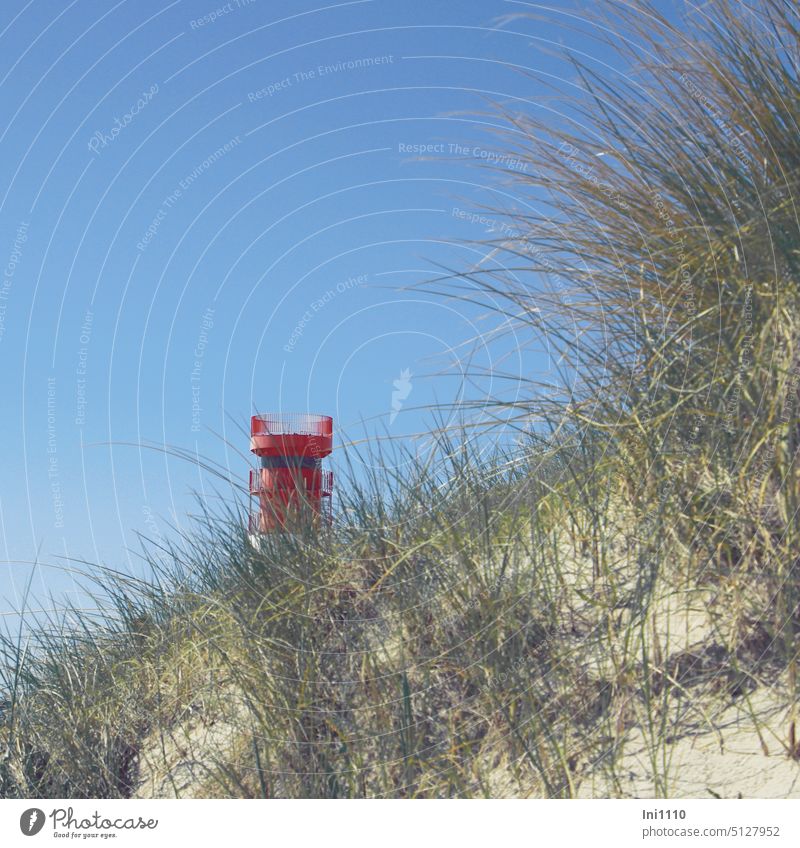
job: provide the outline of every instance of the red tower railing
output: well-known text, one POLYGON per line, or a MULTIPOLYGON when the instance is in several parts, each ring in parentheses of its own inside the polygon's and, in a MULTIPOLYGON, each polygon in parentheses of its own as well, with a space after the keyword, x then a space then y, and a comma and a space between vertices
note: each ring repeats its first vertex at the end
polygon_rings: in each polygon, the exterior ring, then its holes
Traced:
POLYGON ((260 468, 251 470, 249 486, 251 496, 258 498, 258 509, 249 515, 249 530, 253 533, 267 533, 279 527, 285 527, 304 513, 314 516, 330 512, 329 504, 333 486, 333 474, 322 469, 322 460, 332 452, 333 421, 329 416, 287 413, 269 413, 251 417, 251 450, 260 460, 260 468))

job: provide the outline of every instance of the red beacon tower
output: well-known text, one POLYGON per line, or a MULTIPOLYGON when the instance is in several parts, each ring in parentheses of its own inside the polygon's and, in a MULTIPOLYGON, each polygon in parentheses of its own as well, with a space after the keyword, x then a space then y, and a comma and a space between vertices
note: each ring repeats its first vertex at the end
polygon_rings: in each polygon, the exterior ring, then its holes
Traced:
POLYGON ((332 452, 333 419, 329 416, 310 414, 280 413, 269 413, 252 416, 250 449, 260 460, 260 468, 250 470, 250 495, 258 499, 258 508, 249 513, 249 532, 262 534, 288 527, 301 516, 305 515, 313 519, 320 515, 330 516, 330 507, 333 483, 333 473, 322 469, 322 460, 332 452))

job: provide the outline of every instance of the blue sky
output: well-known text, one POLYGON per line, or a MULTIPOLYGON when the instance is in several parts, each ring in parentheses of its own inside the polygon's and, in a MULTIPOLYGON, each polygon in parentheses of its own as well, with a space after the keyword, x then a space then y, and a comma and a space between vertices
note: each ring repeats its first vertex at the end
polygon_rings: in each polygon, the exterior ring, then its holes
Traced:
MULTIPOLYGON (((449 268, 468 268, 484 254, 462 241, 487 237, 491 226, 468 216, 481 207, 523 207, 532 197, 500 182, 486 164, 500 149, 490 131, 489 99, 532 110, 555 105, 519 68, 572 76, 552 47, 598 51, 575 33, 557 3, 542 21, 516 20, 497 26, 498 18, 532 6, 495 0, 460 2, 373 0, 325 5, 324 0, 201 2, 54 2, 6 0, 0 22, 0 96, 3 115, 0 166, 0 251, 4 272, 0 294, 0 382, 2 386, 0 516, 0 606, 13 608, 37 555, 43 564, 33 577, 36 596, 72 589, 71 577, 58 569, 73 557, 138 572, 136 531, 154 536, 185 525, 194 491, 213 485, 190 463, 168 455, 164 445, 208 457, 244 481, 247 444, 239 429, 255 409, 332 413, 341 444, 380 432, 399 437, 426 430, 430 417, 423 407, 461 397, 455 348, 471 336, 489 338, 494 323, 473 306, 410 288, 449 268), (400 379, 412 386, 391 424, 393 382, 400 379), (432 144, 430 159, 414 155, 432 144)), ((475 365, 490 366, 505 350, 489 344, 476 348, 475 365)), ((534 345, 533 359, 503 363, 508 371, 547 367, 534 345)), ((484 384, 466 389, 472 399, 500 387, 484 384)))

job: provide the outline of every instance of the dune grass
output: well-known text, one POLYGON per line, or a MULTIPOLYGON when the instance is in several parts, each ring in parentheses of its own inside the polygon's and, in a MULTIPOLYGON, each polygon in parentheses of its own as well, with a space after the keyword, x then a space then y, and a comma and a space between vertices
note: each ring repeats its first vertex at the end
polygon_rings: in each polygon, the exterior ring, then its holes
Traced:
POLYGON ((574 80, 561 83, 561 120, 506 112, 508 151, 529 167, 505 175, 536 201, 525 213, 503 209, 511 224, 489 264, 430 285, 453 297, 476 299, 510 317, 518 338, 546 338, 561 359, 565 390, 558 396, 530 384, 524 401, 492 400, 499 414, 525 425, 525 437, 487 457, 461 432, 438 431, 431 458, 369 456, 374 477, 338 480, 340 499, 334 524, 248 540, 239 511, 203 516, 201 530, 174 544, 146 547, 153 576, 147 583, 106 570, 95 576, 102 616, 74 611, 3 640, 3 686, 9 693, 0 728, 0 797, 128 797, 132 795, 287 797, 672 796, 679 790, 673 756, 680 739, 723 736, 720 715, 737 704, 764 753, 797 760, 796 700, 800 591, 798 428, 800 234, 795 203, 800 160, 797 16, 789 2, 714 0, 681 24, 665 20, 649 5, 608 4, 596 30, 630 66, 626 77, 576 62, 574 80), (761 714, 759 696, 767 690, 785 707, 776 726, 761 714), (644 783, 629 783, 633 761, 643 764, 644 783))

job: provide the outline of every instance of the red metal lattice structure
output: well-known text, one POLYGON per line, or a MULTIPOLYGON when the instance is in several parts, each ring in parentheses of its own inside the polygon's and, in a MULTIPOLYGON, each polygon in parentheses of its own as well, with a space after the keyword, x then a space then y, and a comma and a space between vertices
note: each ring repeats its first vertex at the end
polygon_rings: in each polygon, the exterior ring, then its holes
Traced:
POLYGON ((250 494, 258 499, 258 509, 250 512, 249 529, 251 533, 268 533, 279 528, 285 528, 304 516, 315 518, 321 515, 329 516, 333 482, 332 472, 322 470, 322 460, 332 452, 333 419, 323 415, 290 413, 269 413, 252 416, 250 449, 260 460, 260 467, 250 471, 250 494))

